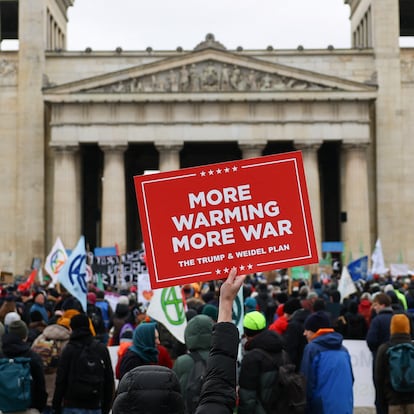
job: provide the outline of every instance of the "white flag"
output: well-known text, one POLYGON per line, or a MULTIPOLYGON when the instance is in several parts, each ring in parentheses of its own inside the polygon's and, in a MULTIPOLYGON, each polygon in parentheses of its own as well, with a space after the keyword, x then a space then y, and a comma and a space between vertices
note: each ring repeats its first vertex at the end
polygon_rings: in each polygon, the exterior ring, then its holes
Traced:
POLYGON ((182 343, 185 343, 184 332, 187 324, 184 305, 181 290, 178 286, 171 287, 153 290, 153 294, 147 311, 147 315, 164 325, 174 337, 182 343))
POLYGON ((380 239, 377 239, 374 250, 371 256, 372 261, 372 265, 371 272, 373 274, 383 275, 383 274, 387 273, 388 269, 385 266, 382 248, 381 244, 380 239))
POLYGON ((60 270, 66 262, 68 257, 66 251, 60 238, 58 237, 55 242, 55 243, 45 261, 44 267, 46 271, 52 279, 53 283, 57 283, 57 276, 60 270))
POLYGON ((61 268, 57 277, 58 281, 66 288, 71 295, 78 299, 81 304, 84 311, 86 312, 87 308, 87 295, 86 272, 86 258, 85 241, 84 236, 81 236, 76 246, 72 251, 68 259, 61 268))
POLYGON ((238 328, 240 337, 242 337, 244 330, 243 326, 244 312, 243 288, 243 286, 242 285, 239 290, 238 294, 233 303, 233 307, 232 311, 233 317, 233 322, 236 326, 238 328))
POLYGON ((348 270, 347 266, 343 265, 342 270, 341 277, 338 284, 338 291, 340 292, 341 298, 341 302, 343 302, 343 299, 356 292, 357 292, 357 290, 348 270))

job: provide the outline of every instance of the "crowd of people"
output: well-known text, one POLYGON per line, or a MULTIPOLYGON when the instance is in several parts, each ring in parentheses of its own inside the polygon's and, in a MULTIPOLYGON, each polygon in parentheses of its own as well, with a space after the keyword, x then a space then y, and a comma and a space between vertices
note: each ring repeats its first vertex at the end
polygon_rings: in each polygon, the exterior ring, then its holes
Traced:
POLYGON ((105 300, 105 293, 91 284, 88 288, 86 313, 76 298, 58 289, 35 285, 29 290, 21 292, 13 285, 3 286, 0 302, 0 357, 11 359, 25 357, 30 359, 31 397, 27 411, 49 414, 107 414, 112 410, 114 414, 139 413, 268 413, 347 414, 353 412, 353 375, 350 354, 343 345, 343 339, 357 339, 365 341, 373 356, 372 377, 375 390, 375 405, 377 414, 414 414, 414 392, 395 391, 389 374, 388 349, 396 344, 411 343, 414 311, 414 283, 410 277, 395 279, 381 277, 359 284, 357 293, 342 299, 338 290, 338 277, 333 276, 327 283, 300 281, 293 282, 286 277, 270 282, 260 275, 236 276, 236 269, 232 269, 226 281, 188 284, 182 288, 185 299, 187 323, 183 345, 163 325, 147 316, 145 307, 137 301, 135 289, 121 291, 115 309, 105 300), (287 364, 303 378, 305 399, 303 406, 293 406, 292 396, 280 386, 287 364), (241 338, 232 320, 232 306, 239 288, 243 289, 244 305, 243 334, 241 338), (111 361, 109 346, 118 346, 117 361, 111 361), (195 378, 196 367, 203 372, 195 378))

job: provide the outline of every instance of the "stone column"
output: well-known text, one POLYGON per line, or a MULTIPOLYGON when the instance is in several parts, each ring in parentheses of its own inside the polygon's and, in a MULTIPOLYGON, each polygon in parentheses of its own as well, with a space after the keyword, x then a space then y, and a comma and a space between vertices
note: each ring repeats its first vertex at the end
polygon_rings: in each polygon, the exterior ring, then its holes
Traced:
POLYGON ((81 235, 81 198, 79 158, 78 149, 78 145, 64 145, 60 146, 54 146, 54 172, 53 195, 53 243, 58 235, 66 248, 70 249, 74 248, 81 235))
POLYGON ((346 213, 346 221, 342 223, 342 239, 345 243, 346 252, 347 256, 351 254, 354 259, 371 252, 369 207, 368 184, 367 149, 369 143, 358 143, 346 142, 342 145, 341 160, 341 211, 346 213))
POLYGON ((180 159, 179 154, 183 146, 183 142, 177 141, 172 141, 168 142, 155 142, 155 146, 159 152, 159 171, 169 171, 176 170, 180 169, 180 159))
POLYGON ((262 156, 263 150, 265 147, 267 143, 266 141, 248 142, 239 141, 238 143, 240 148, 242 152, 242 158, 245 159, 258 157, 262 156))
POLYGON ((119 247, 119 251, 122 253, 126 251, 126 211, 125 178, 124 155, 127 145, 101 145, 104 155, 104 171, 102 181, 103 186, 102 205, 102 228, 101 245, 105 247, 114 246, 116 242, 119 247))
POLYGON ((294 141, 295 148, 302 151, 302 155, 307 185, 309 200, 311 208, 312 218, 316 243, 318 251, 319 257, 322 257, 322 224, 320 184, 320 179, 318 163, 318 151, 323 141, 312 141, 308 142, 300 141, 294 141))

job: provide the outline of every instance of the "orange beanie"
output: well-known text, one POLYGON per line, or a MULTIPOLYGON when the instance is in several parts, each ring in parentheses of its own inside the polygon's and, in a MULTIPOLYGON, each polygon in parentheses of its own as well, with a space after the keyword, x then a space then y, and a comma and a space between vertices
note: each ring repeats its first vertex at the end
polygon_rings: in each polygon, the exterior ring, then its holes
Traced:
POLYGON ((408 318, 405 314, 396 314, 391 318, 390 331, 391 335, 400 333, 409 334, 410 334, 410 322, 408 318))

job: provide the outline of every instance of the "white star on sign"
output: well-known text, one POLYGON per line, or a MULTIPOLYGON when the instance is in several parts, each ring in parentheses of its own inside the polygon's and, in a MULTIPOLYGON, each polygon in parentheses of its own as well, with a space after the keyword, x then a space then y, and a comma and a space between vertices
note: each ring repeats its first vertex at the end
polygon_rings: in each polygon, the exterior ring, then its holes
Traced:
POLYGON ((201 174, 200 175, 203 177, 207 174, 205 173, 207 172, 203 171, 199 173, 201 174))
POLYGON ((208 174, 209 172, 209 175, 214 175, 214 171, 213 170, 209 170, 208 174))

